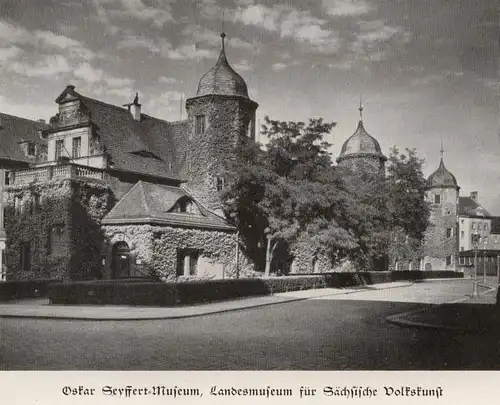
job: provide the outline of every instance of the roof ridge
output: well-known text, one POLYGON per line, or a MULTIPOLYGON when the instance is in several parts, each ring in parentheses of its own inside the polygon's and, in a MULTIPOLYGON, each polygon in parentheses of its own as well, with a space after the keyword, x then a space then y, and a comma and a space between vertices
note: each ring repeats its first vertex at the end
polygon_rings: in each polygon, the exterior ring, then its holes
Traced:
MULTIPOLYGON (((27 121, 31 123, 37 124, 41 124, 43 123, 39 121, 17 116, 15 115, 9 114, 2 112, 0 112, 0 115, 4 115, 10 117, 18 119, 25 121, 27 121)), ((47 124, 45 123, 45 125, 49 125, 47 124)))

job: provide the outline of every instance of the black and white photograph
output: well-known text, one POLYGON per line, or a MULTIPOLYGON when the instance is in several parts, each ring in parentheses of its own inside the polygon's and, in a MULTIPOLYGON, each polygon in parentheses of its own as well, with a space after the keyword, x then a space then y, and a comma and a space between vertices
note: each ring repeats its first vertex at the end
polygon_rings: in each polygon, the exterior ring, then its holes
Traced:
MULTIPOLYGON (((0 0, 0 371, 0 380, 15 371, 436 371, 500 371, 500 297, 497 293, 500 274, 500 18, 498 2, 485 0, 0 0)), ((96 386, 101 395, 197 396, 202 393, 172 380, 151 388, 96 386)), ((425 385, 377 387, 380 397, 447 400, 439 381, 427 378, 425 385)), ((285 388, 225 388, 215 384, 204 396, 260 396, 287 395, 285 388)), ((332 380, 331 386, 293 386, 293 395, 313 402, 316 394, 334 401, 345 394, 332 380)), ((92 395, 93 387, 65 385, 58 397, 92 395)), ((344 392, 353 399, 374 393, 359 380, 344 392)))

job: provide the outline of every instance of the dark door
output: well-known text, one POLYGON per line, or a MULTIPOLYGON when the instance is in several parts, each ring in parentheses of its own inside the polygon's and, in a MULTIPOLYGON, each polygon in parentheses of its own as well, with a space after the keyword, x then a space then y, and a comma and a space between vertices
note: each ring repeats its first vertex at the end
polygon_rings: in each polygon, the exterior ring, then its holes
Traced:
POLYGON ((113 278, 126 278, 130 277, 130 248, 126 242, 121 241, 116 244, 113 248, 113 278))

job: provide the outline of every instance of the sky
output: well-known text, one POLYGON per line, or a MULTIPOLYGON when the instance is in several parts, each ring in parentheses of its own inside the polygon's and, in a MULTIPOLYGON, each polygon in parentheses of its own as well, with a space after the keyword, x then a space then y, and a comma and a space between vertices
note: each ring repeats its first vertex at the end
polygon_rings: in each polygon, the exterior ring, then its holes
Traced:
POLYGON ((333 144, 331 151, 336 158, 344 141, 356 130, 359 102, 363 99, 363 120, 367 131, 377 139, 386 155, 392 147, 417 149, 418 155, 425 159, 424 174, 428 175, 438 168, 442 141, 446 166, 456 177, 464 197, 477 190, 480 202, 493 214, 500 215, 500 50, 500 14, 495 0, 166 0, 0 0, 0 111, 26 118, 47 120, 57 112, 55 100, 68 84, 73 84, 79 93, 116 105, 128 104, 138 91, 143 113, 170 120, 178 120, 186 115, 181 106, 185 98, 194 97, 200 76, 215 64, 220 48, 220 31, 226 31, 226 54, 231 65, 246 80, 251 98, 258 103, 257 118, 262 123, 266 114, 273 119, 303 121, 317 116, 338 123, 326 140, 333 144))

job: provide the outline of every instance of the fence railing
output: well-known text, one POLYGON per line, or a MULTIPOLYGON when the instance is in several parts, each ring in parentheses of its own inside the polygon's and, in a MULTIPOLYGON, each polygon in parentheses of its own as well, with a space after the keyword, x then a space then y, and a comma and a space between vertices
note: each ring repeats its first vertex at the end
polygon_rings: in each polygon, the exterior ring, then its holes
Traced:
POLYGON ((12 185, 26 184, 36 182, 45 182, 53 180, 79 178, 88 178, 96 180, 105 180, 105 173, 103 169, 73 164, 67 164, 63 165, 47 166, 36 168, 25 169, 9 172, 9 184, 12 185))

